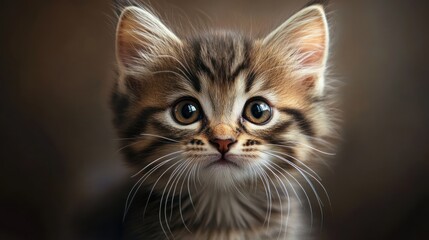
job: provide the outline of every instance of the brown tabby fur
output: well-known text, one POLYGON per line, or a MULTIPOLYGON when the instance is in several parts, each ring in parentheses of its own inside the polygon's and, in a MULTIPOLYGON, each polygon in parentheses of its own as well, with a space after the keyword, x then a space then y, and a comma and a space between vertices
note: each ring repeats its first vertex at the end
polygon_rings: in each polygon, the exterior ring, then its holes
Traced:
POLYGON ((331 133, 332 125, 326 93, 326 64, 329 40, 326 21, 322 6, 307 7, 264 39, 254 39, 234 32, 214 31, 183 39, 177 37, 151 13, 143 8, 129 7, 124 10, 119 21, 117 33, 117 52, 120 75, 113 92, 112 103, 115 116, 114 122, 122 141, 122 149, 131 168, 135 169, 137 182, 128 196, 124 219, 126 228, 125 239, 301 239, 309 227, 302 216, 297 198, 302 195, 301 185, 317 179, 309 165, 316 160, 313 153, 321 152, 316 149, 331 133), (200 104, 204 117, 195 124, 183 126, 175 122, 172 116, 172 109, 180 98, 195 98, 200 104), (242 117, 243 108, 248 100, 256 97, 264 99, 273 108, 273 116, 270 122, 262 126, 253 124, 242 117), (227 166, 210 166, 218 150, 210 142, 214 139, 228 139, 236 140, 229 153, 232 160, 239 167, 227 166))

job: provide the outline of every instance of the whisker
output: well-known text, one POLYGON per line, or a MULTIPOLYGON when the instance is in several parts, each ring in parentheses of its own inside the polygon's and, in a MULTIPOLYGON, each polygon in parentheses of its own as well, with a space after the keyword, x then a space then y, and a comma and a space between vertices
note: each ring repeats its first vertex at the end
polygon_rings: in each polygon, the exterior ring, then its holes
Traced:
POLYGON ((335 145, 332 143, 322 138, 311 136, 304 134, 303 134, 305 137, 311 139, 313 141, 319 142, 317 144, 321 145, 322 143, 324 147, 328 147, 332 149, 333 149, 335 145))
MULTIPOLYGON (((156 186, 159 181, 170 169, 174 167, 181 162, 179 161, 178 161, 174 163, 163 172, 154 183, 152 187, 150 192, 149 193, 148 199, 147 199, 145 207, 143 212, 143 216, 145 215, 150 198, 156 186)), ((174 159, 178 158, 176 157, 174 158, 172 159, 174 159)))
MULTIPOLYGON (((162 163, 159 163, 152 169, 148 172, 143 175, 134 185, 130 191, 130 192, 128 195, 126 202, 126 207, 125 216, 126 214, 127 213, 132 201, 133 201, 134 197, 144 181, 155 171, 159 168, 165 164, 165 162, 160 162, 162 163), (137 189, 135 191, 132 198, 131 199, 129 204, 129 200, 128 202, 130 196, 134 189, 137 185, 138 184, 139 184, 137 189), (140 184, 138 183, 141 182, 140 184)), ((168 159, 166 162, 170 160, 172 159, 168 159)))
POLYGON ((134 145, 140 143, 138 142, 133 142, 131 143, 126 145, 120 148, 115 152, 118 153, 119 153, 126 148, 127 148, 134 145))
MULTIPOLYGON (((140 140, 144 138, 141 138, 147 136, 150 137, 154 137, 165 140, 170 141, 168 142, 180 143, 179 141, 169 138, 159 135, 153 134, 142 133, 139 137, 129 138, 123 138, 115 139, 120 141, 127 140, 140 140)), ((117 153, 120 152, 126 148, 139 143, 140 142, 136 141, 126 145, 120 148, 116 151, 117 153)))
MULTIPOLYGON (((268 215, 266 220, 267 225, 267 229, 269 228, 270 220, 271 220, 272 208, 272 200, 271 196, 272 196, 271 190, 271 186, 270 186, 265 172, 260 166, 259 168, 263 170, 259 172, 261 173, 261 175, 263 178, 265 183, 267 187, 267 194, 268 206, 267 213, 268 215)), ((265 220, 264 223, 265 225, 265 220)))
POLYGON ((187 188, 190 202, 195 212, 196 212, 196 209, 193 201, 192 196, 190 189, 190 177, 195 168, 195 164, 190 171, 187 177, 187 188))
MULTIPOLYGON (((185 181, 185 180, 183 180, 181 186, 179 196, 179 212, 183 225, 184 223, 185 229, 189 232, 191 232, 187 226, 184 219, 182 211, 182 198, 183 188, 185 181)), ((191 173, 190 172, 189 170, 188 170, 184 177, 184 179, 186 179, 186 176, 191 173)), ((190 165, 189 163, 186 168, 187 170, 190 165)))
POLYGON ((324 217, 323 210, 323 203, 314 186, 310 180, 304 173, 304 172, 311 177, 318 183, 319 183, 325 192, 325 193, 328 198, 330 204, 329 196, 326 190, 323 185, 315 177, 304 170, 300 168, 287 159, 275 154, 268 152, 263 152, 265 153, 278 158, 285 161, 286 162, 296 169, 304 178, 307 182, 312 190, 317 200, 321 214, 322 224, 323 226, 323 215, 324 217))
POLYGON ((165 232, 166 232, 163 226, 164 225, 162 221, 162 206, 164 205, 164 214, 165 221, 168 231, 171 235, 173 234, 171 231, 167 217, 167 207, 169 195, 172 188, 173 184, 177 177, 177 173, 181 168, 183 166, 187 163, 186 162, 182 162, 172 173, 167 182, 162 193, 160 201, 159 210, 159 219, 160 225, 165 234, 165 232), (165 204, 164 204, 163 203, 165 193, 170 183, 172 179, 173 181, 167 193, 165 200, 165 204))
MULTIPOLYGON (((285 177, 289 184, 292 188, 296 195, 297 195, 297 192, 295 190, 292 184, 288 179, 287 177, 283 175, 283 173, 278 170, 280 170, 284 171, 287 174, 296 182, 304 194, 307 200, 310 212, 311 220, 311 228, 313 225, 313 210, 311 202, 309 197, 307 193, 299 181, 292 175, 287 171, 284 169, 283 169, 277 164, 273 162, 271 163, 275 165, 278 167, 273 169, 275 169, 283 176, 285 177)), ((297 196, 297 198, 301 205, 302 205, 302 203, 299 197, 297 196)))
MULTIPOLYGON (((278 175, 273 172, 271 168, 269 163, 267 164, 263 164, 279 181, 282 184, 283 188, 282 188, 287 197, 288 205, 286 220, 286 230, 285 235, 287 231, 288 220, 289 222, 290 208, 290 201, 289 194, 286 187, 285 186, 282 181, 278 176, 278 175)), ((280 195, 277 189, 278 188, 274 188, 276 191, 277 195, 279 199, 280 205, 281 224, 281 229, 283 229, 283 212, 282 197, 280 197, 280 195)), ((276 185, 271 178, 271 177, 268 176, 270 180, 274 186, 276 185)), ((277 239, 279 239, 282 232, 280 231, 279 231, 277 239)))
POLYGON ((322 180, 322 179, 313 169, 308 166, 302 161, 290 155, 283 152, 271 150, 268 150, 271 152, 280 154, 285 156, 290 157, 292 158, 305 167, 310 171, 320 180, 322 180))
POLYGON ((172 155, 184 152, 183 150, 179 150, 181 151, 176 151, 163 156, 153 161, 152 161, 138 172, 131 176, 131 178, 133 178, 138 175, 153 164, 154 163, 166 157, 168 157, 172 155))
POLYGON ((190 162, 188 163, 181 168, 177 181, 175 183, 173 193, 171 198, 172 204, 171 202, 170 219, 171 220, 173 212, 173 199, 176 193, 176 190, 180 179, 182 179, 182 181, 183 181, 182 177, 185 172, 187 168, 190 164, 190 162))
MULTIPOLYGON (((263 186, 264 187, 265 195, 267 201, 266 206, 267 210, 269 209, 269 200, 268 191, 264 181, 262 178, 262 174, 260 173, 263 171, 258 170, 260 171, 255 171, 255 172, 260 179, 263 186)), ((267 212, 266 210, 265 217, 263 225, 265 225, 267 221, 268 217, 268 210, 267 212)), ((258 165, 258 169, 262 169, 259 167, 258 165)))
MULTIPOLYGON (((329 205, 331 205, 331 201, 328 193, 326 189, 322 183, 321 184, 321 180, 318 179, 307 172, 305 170, 301 169, 302 171, 306 173, 311 177, 321 186, 324 191, 324 193, 325 193, 329 203, 329 205)), ((300 161, 300 160, 295 157, 288 154, 283 154, 295 160, 300 161)))
MULTIPOLYGON (((286 180, 291 187, 297 199, 301 206, 302 206, 302 203, 297 192, 290 181, 282 172, 277 169, 277 167, 281 169, 282 171, 281 167, 274 162, 272 162, 271 161, 270 166, 274 167, 273 169, 277 171, 278 173, 282 175, 285 180, 286 178, 286 180), (271 165, 274 164, 275 166, 271 165)), ((299 183, 291 174, 286 171, 285 172, 291 177, 299 184, 299 183)), ((283 182, 279 179, 284 188, 286 188, 286 187, 283 182)), ((302 186, 301 188, 303 189, 302 186)))
POLYGON ((140 136, 148 136, 160 138, 166 140, 173 141, 171 142, 179 143, 180 141, 170 138, 159 135, 154 134, 142 133, 141 132, 140 136))
MULTIPOLYGON (((296 144, 301 144, 303 146, 313 150, 322 154, 324 154, 330 156, 334 156, 337 154, 335 153, 331 153, 323 151, 314 147, 300 142, 294 141, 292 141, 288 140, 288 142, 296 144)), ((288 147, 288 148, 292 146, 290 146, 281 144, 268 144, 266 145, 271 145, 283 147, 288 147)))
MULTIPOLYGON (((285 161, 294 168, 299 171, 301 171, 305 173, 309 176, 317 181, 319 181, 317 176, 315 176, 307 171, 298 166, 291 161, 280 156, 279 156, 281 159, 285 161)), ((272 154, 277 156, 274 151, 270 150, 266 150, 268 151, 260 151, 260 152, 268 154, 272 154)), ((294 157, 293 159, 296 160, 296 159, 294 157)), ((290 157, 292 156, 287 155, 290 157)), ((297 161, 301 161, 299 160, 297 160, 297 161)))
POLYGON ((162 166, 164 165, 175 158, 177 157, 174 157, 159 163, 151 170, 142 176, 136 184, 133 187, 128 195, 126 202, 126 207, 124 215, 124 219, 127 214, 132 203, 138 191, 141 187, 145 180, 154 172, 162 166), (131 198, 131 200, 129 200, 130 197, 133 190, 137 185, 137 184, 139 185, 138 186, 131 198), (138 182, 139 182, 141 183, 138 184, 138 182))

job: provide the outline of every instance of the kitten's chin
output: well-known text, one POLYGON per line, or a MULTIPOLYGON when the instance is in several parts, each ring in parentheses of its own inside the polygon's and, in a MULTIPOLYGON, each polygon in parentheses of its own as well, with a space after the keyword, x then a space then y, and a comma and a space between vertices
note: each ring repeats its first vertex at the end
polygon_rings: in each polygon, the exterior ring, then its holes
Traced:
POLYGON ((221 168, 218 170, 222 170, 224 168, 240 168, 240 167, 237 163, 230 160, 224 157, 222 157, 210 163, 207 167, 208 168, 221 168))
MULTIPOLYGON (((213 169, 209 171, 204 175, 202 180, 203 180, 205 184, 209 189, 221 191, 226 191, 235 189, 240 183, 244 182, 245 176, 244 177, 242 173, 240 173, 236 170, 228 169, 229 168, 226 168, 222 169, 213 169)), ((218 168, 220 167, 216 167, 214 168, 218 168)))
POLYGON ((224 190, 235 188, 237 184, 239 184, 252 177, 252 172, 249 168, 244 160, 238 158, 237 156, 234 158, 230 156, 226 155, 226 156, 211 159, 209 163, 205 166, 203 171, 200 171, 200 179, 204 181, 208 185, 215 188, 215 189, 224 190))

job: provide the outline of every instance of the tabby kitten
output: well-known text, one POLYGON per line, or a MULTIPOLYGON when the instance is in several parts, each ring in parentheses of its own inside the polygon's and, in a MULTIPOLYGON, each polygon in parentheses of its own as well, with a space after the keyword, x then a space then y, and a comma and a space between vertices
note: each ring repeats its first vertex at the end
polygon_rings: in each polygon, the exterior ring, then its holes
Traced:
POLYGON ((316 161, 312 154, 317 151, 316 144, 331 133, 331 122, 326 101, 325 78, 329 39, 328 27, 323 7, 319 5, 313 5, 302 10, 263 39, 253 39, 235 32, 221 31, 208 32, 190 37, 179 38, 154 15, 146 9, 137 7, 128 7, 123 10, 118 25, 116 42, 119 77, 115 86, 112 101, 115 118, 114 122, 121 139, 127 162, 135 171, 136 182, 127 199, 124 218, 126 239, 300 239, 310 226, 304 222, 301 212, 302 207, 298 204, 301 186, 317 180, 316 173, 307 165, 316 161))

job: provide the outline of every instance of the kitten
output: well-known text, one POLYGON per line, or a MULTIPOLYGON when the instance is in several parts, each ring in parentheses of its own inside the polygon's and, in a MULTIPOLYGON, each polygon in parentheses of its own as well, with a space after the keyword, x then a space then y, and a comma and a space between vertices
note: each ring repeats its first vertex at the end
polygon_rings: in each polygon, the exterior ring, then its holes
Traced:
POLYGON ((116 43, 119 72, 112 99, 115 118, 114 123, 122 140, 122 149, 125 153, 127 162, 135 171, 136 182, 127 199, 124 218, 126 239, 300 239, 310 226, 304 222, 298 202, 299 192, 303 184, 315 179, 316 173, 307 166, 316 161, 312 153, 318 150, 315 145, 331 134, 331 122, 326 99, 325 75, 329 41, 328 27, 323 7, 319 5, 313 5, 302 10, 263 39, 253 39, 235 32, 215 31, 180 39, 153 14, 144 8, 128 7, 123 10, 118 24, 116 43))

